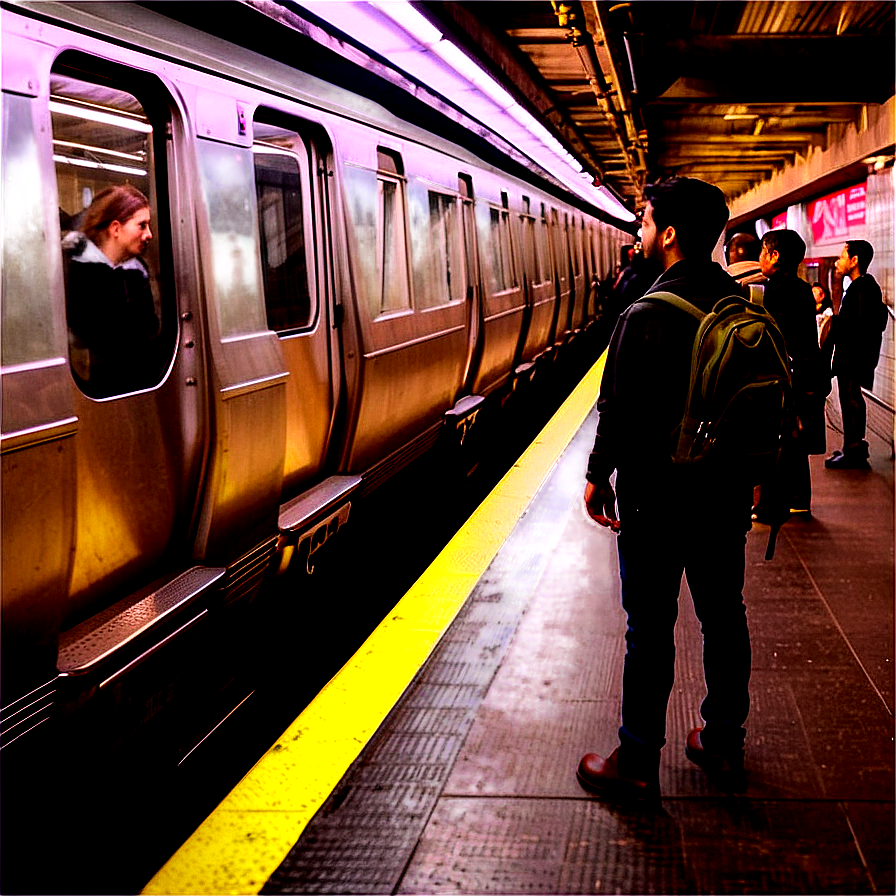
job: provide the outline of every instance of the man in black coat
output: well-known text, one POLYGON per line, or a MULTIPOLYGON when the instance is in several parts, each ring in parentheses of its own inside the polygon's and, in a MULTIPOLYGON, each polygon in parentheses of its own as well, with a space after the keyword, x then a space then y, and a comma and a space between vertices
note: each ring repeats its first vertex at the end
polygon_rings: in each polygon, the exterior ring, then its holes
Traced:
POLYGON ((867 270, 873 256, 873 247, 865 240, 851 240, 846 243, 836 263, 836 268, 848 286, 842 299, 834 330, 835 345, 832 370, 838 381, 838 388, 843 420, 843 450, 836 452, 824 462, 828 469, 868 469, 868 444, 865 440, 866 422, 866 408, 862 387, 871 389, 881 349, 882 334, 887 324, 888 314, 879 286, 867 270))
MULTIPOLYGON (((780 504, 792 513, 809 514, 811 502, 811 483, 808 453, 823 453, 826 447, 810 444, 810 437, 818 428, 813 418, 821 415, 823 435, 823 402, 830 389, 830 379, 823 373, 822 360, 818 344, 814 297, 811 286, 797 275, 797 270, 805 255, 806 244, 796 231, 781 229, 767 232, 763 238, 759 260, 762 272, 768 279, 764 294, 764 307, 775 319, 782 333, 790 360, 796 414, 800 422, 799 437, 786 443, 781 461, 782 482, 778 485, 787 492, 777 497, 780 504)), ((767 494, 760 501, 766 503, 767 494)))
POLYGON ((674 632, 681 579, 685 571, 704 637, 704 667, 708 695, 700 708, 706 726, 692 730, 687 739, 687 756, 711 772, 726 772, 734 790, 742 780, 751 652, 742 592, 745 568, 745 533, 750 527, 752 484, 747 478, 710 469, 697 474, 672 466, 672 434, 682 419, 690 375, 691 350, 699 321, 677 308, 649 302, 649 292, 670 290, 707 313, 718 300, 743 290, 710 256, 729 215, 720 189, 692 178, 674 178, 646 188, 641 240, 645 255, 664 271, 645 296, 622 313, 611 340, 597 407, 599 416, 594 448, 589 461, 584 499, 588 513, 596 522, 617 532, 623 605, 628 617, 619 745, 606 760, 594 752, 583 756, 576 775, 585 790, 639 799, 658 795, 660 751, 665 742, 666 709, 674 678, 674 632), (609 482, 616 470, 616 490, 609 482))

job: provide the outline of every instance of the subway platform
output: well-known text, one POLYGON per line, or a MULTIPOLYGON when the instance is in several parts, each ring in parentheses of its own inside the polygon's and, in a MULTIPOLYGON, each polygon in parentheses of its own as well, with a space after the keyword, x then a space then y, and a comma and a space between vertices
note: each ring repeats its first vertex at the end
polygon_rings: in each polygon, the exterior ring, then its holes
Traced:
MULTIPOLYGON (((748 790, 738 797, 719 792, 684 755, 685 734, 697 723, 703 691, 700 630, 683 583, 677 632, 676 682, 670 703, 659 807, 633 807, 604 801, 581 790, 574 773, 584 751, 609 752, 617 742, 625 620, 620 604, 615 537, 586 518, 582 505, 583 475, 594 432, 599 364, 440 558, 417 618, 403 601, 353 659, 145 889, 146 893, 414 893, 418 894, 729 893, 894 893, 894 484, 890 444, 871 442, 871 471, 829 471, 813 456, 813 515, 789 520, 781 531, 774 561, 763 560, 768 529, 757 523, 748 537, 745 596, 754 649, 747 745, 748 790)), ((829 429, 828 448, 839 447, 838 435, 829 429)), ((688 525, 670 511, 669 526, 688 525)))

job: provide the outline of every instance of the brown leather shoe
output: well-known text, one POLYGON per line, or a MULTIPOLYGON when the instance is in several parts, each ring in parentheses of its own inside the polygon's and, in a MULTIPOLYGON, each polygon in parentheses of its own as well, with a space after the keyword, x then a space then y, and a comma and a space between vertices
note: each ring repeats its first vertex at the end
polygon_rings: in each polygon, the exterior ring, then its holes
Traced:
POLYGON ((659 798, 659 784, 622 776, 619 770, 619 749, 618 747, 605 759, 594 753, 589 753, 582 757, 577 770, 577 778, 584 789, 599 795, 626 799, 645 800, 659 798))
POLYGON ((685 751, 686 757, 705 771, 712 781, 724 791, 734 793, 743 793, 747 788, 744 764, 744 750, 740 750, 725 754, 708 752, 703 746, 701 736, 703 728, 698 727, 691 730, 687 737, 685 751))

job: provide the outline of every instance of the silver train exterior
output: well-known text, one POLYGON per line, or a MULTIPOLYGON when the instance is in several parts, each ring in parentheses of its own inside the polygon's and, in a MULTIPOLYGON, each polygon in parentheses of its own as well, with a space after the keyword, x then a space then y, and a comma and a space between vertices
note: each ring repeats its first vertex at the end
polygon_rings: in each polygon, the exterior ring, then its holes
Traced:
MULTIPOLYGON (((269 573, 302 563, 347 521, 351 504, 432 445, 448 428, 463 432, 594 321, 593 280, 607 278, 629 234, 538 181, 522 179, 359 95, 257 53, 129 5, 32 3, 3 7, 2 540, 2 634, 4 743, 15 742, 46 721, 106 695, 113 711, 142 667, 184 643, 224 609, 247 603, 269 573), (100 188, 131 181, 150 198, 154 239, 146 256, 160 328, 152 348, 158 362, 136 389, 98 396, 73 379, 79 349, 67 326, 64 239, 100 188)), ((161 685, 144 682, 144 716, 164 697, 161 685)))

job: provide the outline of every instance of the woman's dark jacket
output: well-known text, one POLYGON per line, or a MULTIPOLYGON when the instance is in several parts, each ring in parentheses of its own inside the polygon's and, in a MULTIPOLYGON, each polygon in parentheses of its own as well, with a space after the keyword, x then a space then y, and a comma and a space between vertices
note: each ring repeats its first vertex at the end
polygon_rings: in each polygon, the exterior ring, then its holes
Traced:
POLYGON ((159 330, 148 273, 144 264, 135 257, 115 267, 95 244, 82 234, 75 232, 65 238, 67 311, 73 373, 83 391, 93 397, 107 397, 155 385, 159 378, 159 366, 155 358, 154 343, 159 330))

